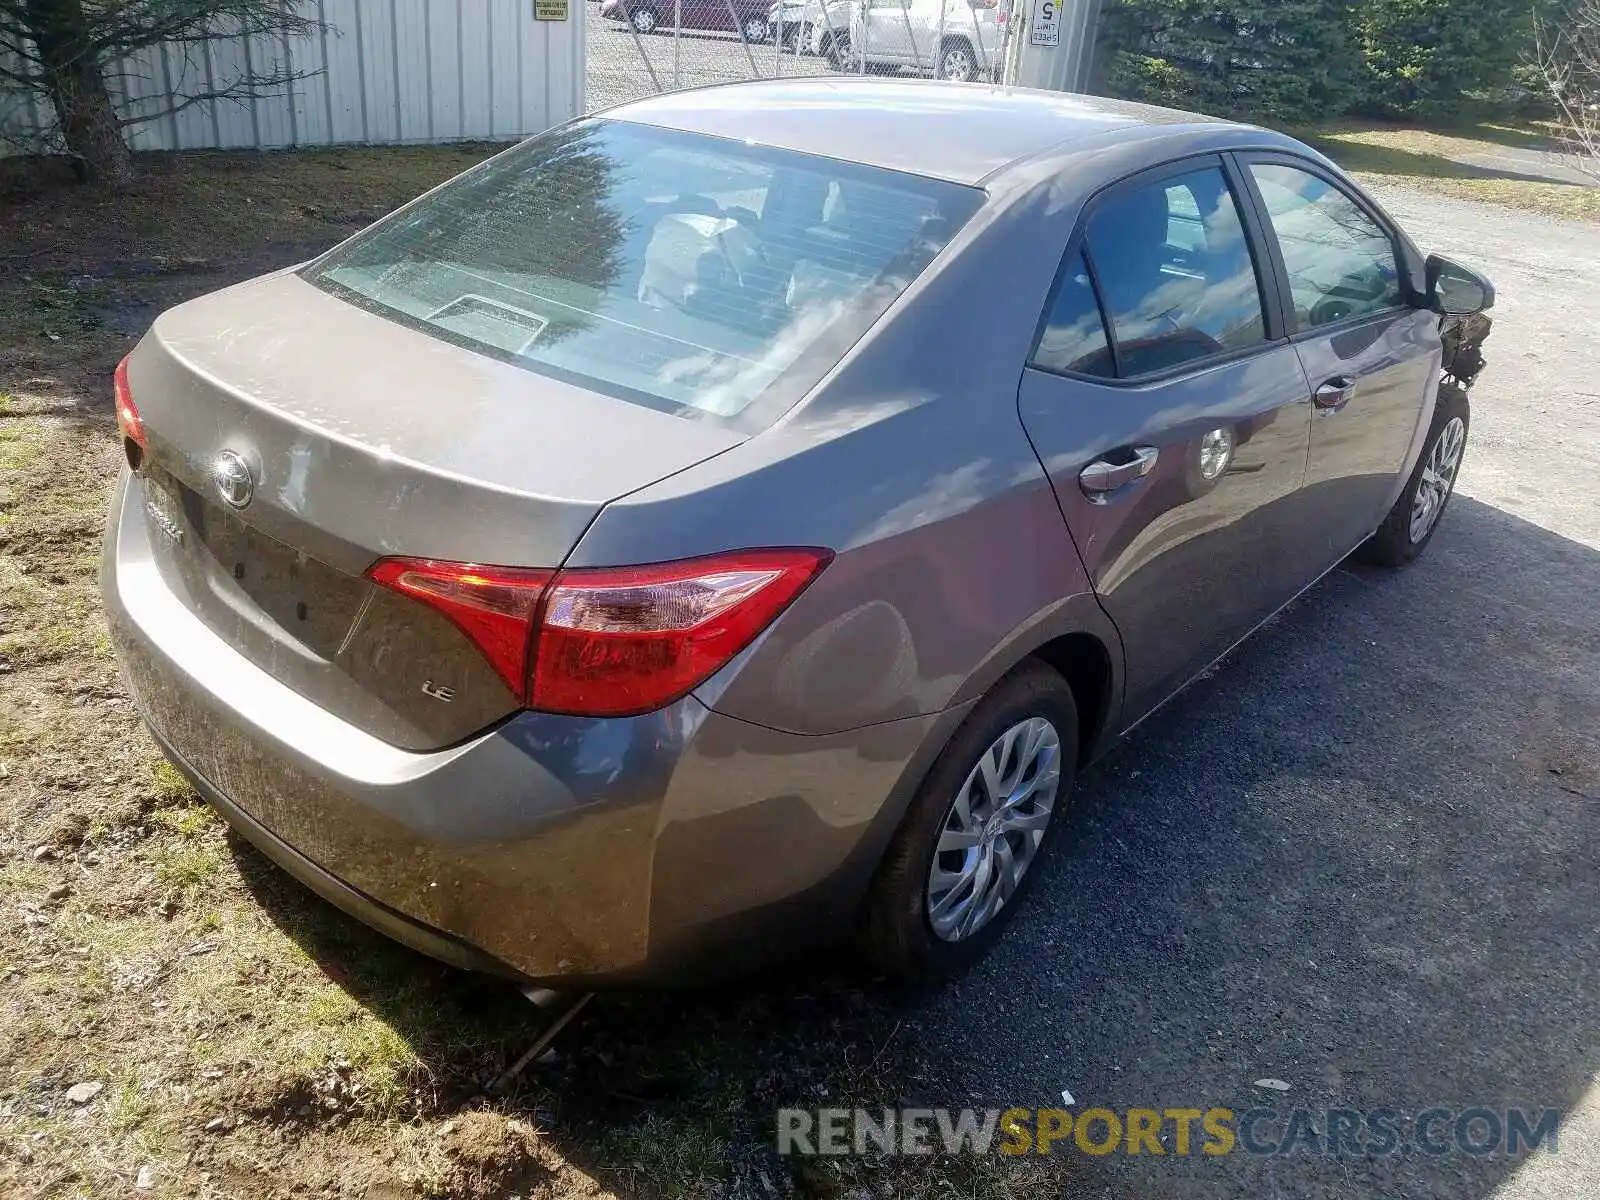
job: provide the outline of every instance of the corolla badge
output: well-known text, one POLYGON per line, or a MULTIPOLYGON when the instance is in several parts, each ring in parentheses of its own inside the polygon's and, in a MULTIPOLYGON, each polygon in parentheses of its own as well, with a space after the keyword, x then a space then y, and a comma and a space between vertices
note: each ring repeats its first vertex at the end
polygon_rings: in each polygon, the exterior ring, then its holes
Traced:
POLYGON ((225 503, 237 509, 243 509, 251 502, 255 488, 255 479, 248 463, 237 451, 223 450, 213 463, 212 474, 218 493, 225 503))

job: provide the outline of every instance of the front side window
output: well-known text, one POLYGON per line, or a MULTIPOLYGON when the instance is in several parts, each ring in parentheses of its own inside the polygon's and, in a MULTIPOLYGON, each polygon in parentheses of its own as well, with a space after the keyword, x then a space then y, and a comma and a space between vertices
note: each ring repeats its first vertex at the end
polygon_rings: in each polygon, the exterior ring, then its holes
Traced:
POLYGON ((1098 206, 1087 227, 1086 242, 1116 346, 1121 376, 1143 375, 1260 344, 1265 340, 1263 309, 1257 274, 1233 197, 1220 168, 1211 167, 1113 193, 1098 206))
POLYGON ((1394 245, 1389 234, 1344 192, 1320 176, 1285 164, 1255 163, 1250 168, 1264 202, 1285 265, 1298 329, 1307 329, 1358 316, 1385 311, 1403 303, 1394 245))
POLYGON ((763 415, 781 413, 832 368, 980 206, 984 194, 972 188, 884 169, 621 121, 591 120, 553 131, 483 165, 334 252, 305 272, 316 286, 437 337, 636 402, 686 415, 737 420, 760 398, 763 415))

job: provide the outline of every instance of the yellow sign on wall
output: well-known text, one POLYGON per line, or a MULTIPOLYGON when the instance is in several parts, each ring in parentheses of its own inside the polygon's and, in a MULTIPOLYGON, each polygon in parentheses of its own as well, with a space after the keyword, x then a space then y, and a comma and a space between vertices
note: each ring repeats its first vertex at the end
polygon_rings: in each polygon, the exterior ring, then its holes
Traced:
POLYGON ((537 20, 566 21, 568 17, 568 0, 534 0, 534 13, 537 20))

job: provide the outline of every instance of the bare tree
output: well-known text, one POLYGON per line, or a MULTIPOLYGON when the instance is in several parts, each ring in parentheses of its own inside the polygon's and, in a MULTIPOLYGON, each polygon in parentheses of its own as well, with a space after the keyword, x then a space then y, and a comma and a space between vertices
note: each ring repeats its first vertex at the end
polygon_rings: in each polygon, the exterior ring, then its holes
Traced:
POLYGON ((1583 173, 1600 184, 1600 0, 1571 0, 1562 16, 1555 22, 1541 18, 1537 31, 1537 64, 1546 88, 1556 108, 1573 164, 1583 173))
POLYGON ((212 78, 187 86, 195 72, 183 71, 164 104, 132 114, 118 113, 107 84, 125 68, 118 66, 139 52, 168 43, 187 59, 210 41, 245 36, 281 39, 306 35, 322 28, 317 20, 298 11, 295 0, 0 0, 0 87, 30 91, 46 99, 55 118, 53 134, 72 156, 80 178, 121 186, 132 178, 132 165, 123 130, 208 100, 242 100, 279 93, 306 73, 286 69, 275 57, 224 79, 212 78))

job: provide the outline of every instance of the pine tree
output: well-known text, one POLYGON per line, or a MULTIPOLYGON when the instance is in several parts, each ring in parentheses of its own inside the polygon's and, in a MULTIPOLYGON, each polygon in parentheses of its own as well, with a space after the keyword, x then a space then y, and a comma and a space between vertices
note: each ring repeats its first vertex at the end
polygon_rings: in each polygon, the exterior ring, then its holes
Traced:
POLYGON ((1349 4, 1333 0, 1120 0, 1107 6, 1102 18, 1098 60, 1102 87, 1113 94, 1219 115, 1285 124, 1305 123, 1342 113, 1358 97, 1359 50, 1349 34, 1349 4))
POLYGON ((1502 88, 1510 84, 1516 67, 1531 60, 1536 6, 1529 0, 1362 0, 1352 15, 1366 66, 1364 108, 1389 115, 1445 116, 1459 114, 1464 94, 1502 88))

